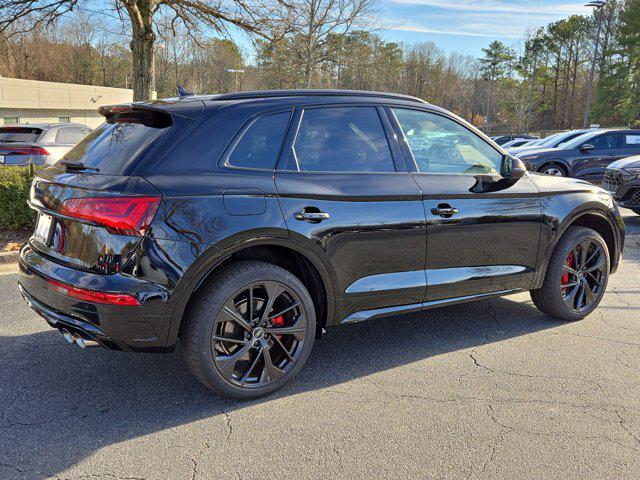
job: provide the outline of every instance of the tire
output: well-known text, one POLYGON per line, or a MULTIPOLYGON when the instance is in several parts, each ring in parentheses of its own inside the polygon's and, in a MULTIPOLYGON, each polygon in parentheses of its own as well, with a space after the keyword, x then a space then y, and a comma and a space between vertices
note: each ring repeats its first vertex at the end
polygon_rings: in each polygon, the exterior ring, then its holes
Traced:
POLYGON ((605 241, 596 231, 582 227, 569 227, 560 240, 555 249, 549 262, 542 287, 531 291, 532 300, 536 307, 545 314, 564 321, 574 321, 581 320, 592 312, 599 304, 606 290, 610 268, 609 253, 605 241), (582 260, 581 255, 586 244, 586 265, 581 266, 582 260), (581 297, 586 302, 584 306, 580 303, 581 297), (596 250, 600 252, 596 258, 595 254, 596 250), (576 273, 570 274, 568 268, 576 273), (584 287, 584 294, 579 292, 584 287), (595 266, 602 269, 593 270, 595 266))
POLYGON ((567 172, 566 168, 561 165, 553 163, 549 163, 544 165, 538 169, 538 173, 549 175, 567 177, 567 172), (555 172, 553 173, 546 173, 548 172, 555 172))
POLYGON ((191 309, 181 338, 182 350, 187 365, 195 377, 204 385, 220 395, 239 400, 250 400, 270 394, 282 386, 299 372, 309 357, 315 337, 316 321, 313 302, 307 290, 299 279, 289 272, 272 264, 256 261, 244 261, 230 265, 218 273, 204 288, 191 309), (248 321, 251 317, 254 321, 254 327, 248 321))

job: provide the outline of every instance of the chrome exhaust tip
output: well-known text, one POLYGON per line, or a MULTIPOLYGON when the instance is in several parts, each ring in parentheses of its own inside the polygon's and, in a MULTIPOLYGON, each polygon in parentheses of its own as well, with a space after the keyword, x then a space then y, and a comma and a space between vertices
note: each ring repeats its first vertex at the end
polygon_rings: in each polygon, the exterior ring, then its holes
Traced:
POLYGON ((76 337, 72 334, 66 329, 62 328, 64 329, 60 329, 60 331, 65 340, 70 344, 72 344, 76 343, 76 337))
POLYGON ((80 338, 82 337, 78 337, 75 339, 75 343, 82 349, 90 348, 99 346, 98 342, 91 340, 80 338))

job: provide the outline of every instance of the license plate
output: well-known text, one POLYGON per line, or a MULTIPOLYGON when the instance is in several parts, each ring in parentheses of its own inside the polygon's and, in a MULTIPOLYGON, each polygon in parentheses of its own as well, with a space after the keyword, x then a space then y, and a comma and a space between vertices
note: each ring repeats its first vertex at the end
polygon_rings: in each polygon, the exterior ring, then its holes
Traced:
POLYGON ((46 245, 48 244, 50 238, 53 219, 51 216, 43 213, 40 213, 38 217, 37 225, 35 231, 34 238, 40 242, 46 245))

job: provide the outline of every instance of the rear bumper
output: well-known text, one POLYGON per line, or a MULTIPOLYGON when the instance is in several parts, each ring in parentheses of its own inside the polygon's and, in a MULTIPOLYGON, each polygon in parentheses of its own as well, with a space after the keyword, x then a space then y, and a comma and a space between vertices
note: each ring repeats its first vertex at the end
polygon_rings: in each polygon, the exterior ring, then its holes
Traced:
POLYGON ((45 319, 50 326, 63 332, 65 330, 85 340, 93 341, 105 348, 113 350, 129 350, 111 338, 98 328, 92 324, 55 311, 47 307, 38 301, 32 296, 19 284, 20 292, 28 305, 43 318, 45 319))
POLYGON ((168 292, 163 287, 122 274, 104 275, 89 273, 70 268, 54 262, 33 249, 29 245, 25 245, 20 252, 19 267, 19 285, 22 295, 29 306, 47 321, 49 325, 60 330, 64 329, 72 334, 84 339, 94 341, 107 349, 131 351, 164 352, 172 349, 166 346, 171 317, 167 313, 168 292), (142 306, 122 306, 101 304, 71 298, 50 289, 49 279, 69 284, 100 291, 133 293, 141 302, 142 306))

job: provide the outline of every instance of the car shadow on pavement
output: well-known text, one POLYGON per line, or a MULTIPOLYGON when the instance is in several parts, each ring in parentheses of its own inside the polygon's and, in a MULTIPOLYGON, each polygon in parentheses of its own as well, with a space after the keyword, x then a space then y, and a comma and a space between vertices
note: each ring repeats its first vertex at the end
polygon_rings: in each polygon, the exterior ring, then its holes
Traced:
POLYGON ((309 362, 296 378, 273 396, 255 402, 234 402, 214 395, 199 384, 189 373, 178 351, 168 355, 139 355, 95 349, 84 351, 66 344, 54 330, 0 339, 0 478, 42 478, 55 475, 75 465, 103 447, 206 418, 220 415, 258 403, 266 404, 275 399, 329 387, 434 356, 533 333, 563 324, 541 314, 529 303, 519 303, 504 298, 432 310, 415 315, 374 321, 330 329, 323 339, 317 342, 309 362))

